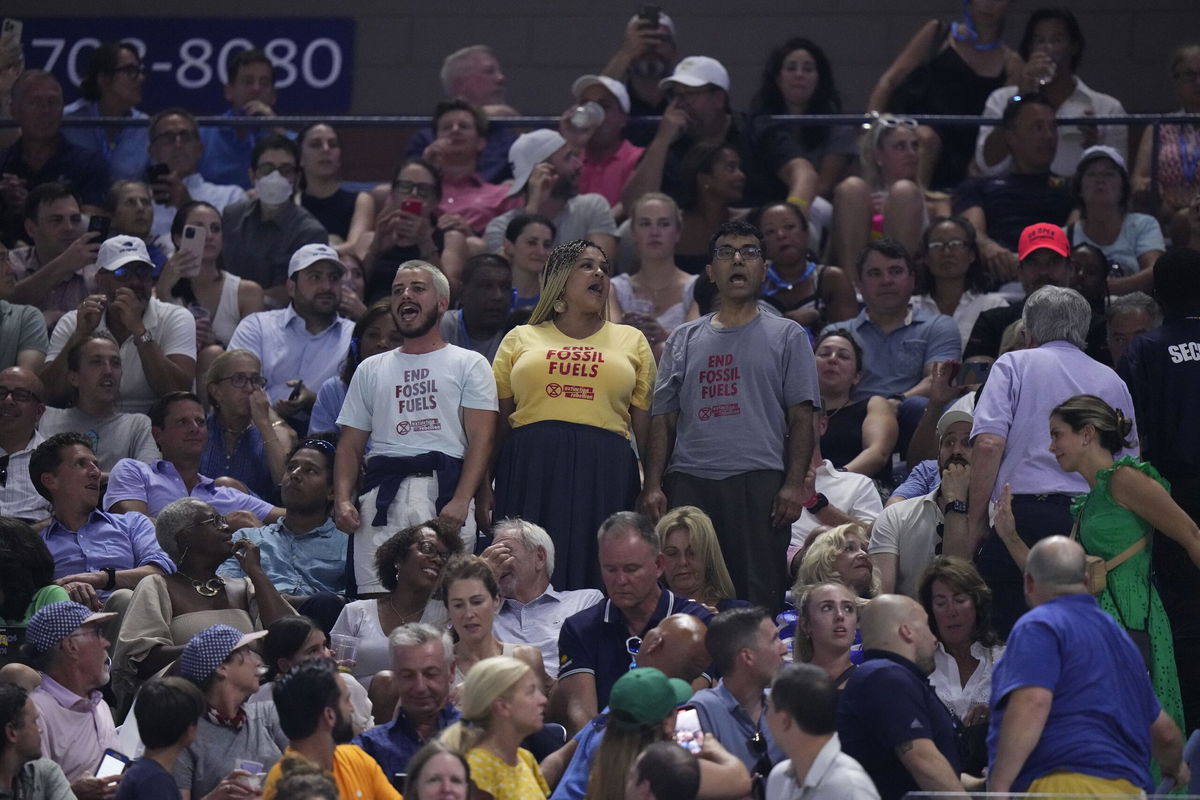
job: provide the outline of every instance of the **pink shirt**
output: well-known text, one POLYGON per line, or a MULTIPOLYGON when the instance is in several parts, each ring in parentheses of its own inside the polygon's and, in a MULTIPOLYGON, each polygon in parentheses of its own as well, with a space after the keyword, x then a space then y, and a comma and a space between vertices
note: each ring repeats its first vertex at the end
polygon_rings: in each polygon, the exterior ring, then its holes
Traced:
POLYGON ((507 196, 508 184, 493 184, 485 182, 479 174, 475 173, 461 178, 443 178, 442 189, 442 198, 437 209, 439 215, 454 213, 461 214, 475 232, 481 233, 489 222, 498 215, 520 204, 520 198, 507 196))
MULTIPOLYGON (((75 310, 78 306, 91 292, 93 277, 97 269, 92 264, 74 273, 55 286, 35 305, 43 311, 59 311, 63 312, 75 310)), ((9 253, 9 258, 17 281, 27 278, 43 266, 33 246, 13 248, 9 253)))
POLYGON ((620 202, 621 193, 641 158, 644 148, 633 145, 627 140, 623 140, 620 146, 611 157, 603 161, 591 160, 585 150, 579 181, 581 193, 596 193, 604 196, 611 206, 620 202))
POLYGON ((110 709, 98 691, 94 691, 86 698, 80 697, 57 682, 47 674, 42 673, 42 684, 31 692, 30 696, 40 712, 40 737, 43 756, 52 759, 61 767, 69 782, 74 782, 87 773, 93 773, 99 764, 104 750, 117 747, 117 735, 110 709))

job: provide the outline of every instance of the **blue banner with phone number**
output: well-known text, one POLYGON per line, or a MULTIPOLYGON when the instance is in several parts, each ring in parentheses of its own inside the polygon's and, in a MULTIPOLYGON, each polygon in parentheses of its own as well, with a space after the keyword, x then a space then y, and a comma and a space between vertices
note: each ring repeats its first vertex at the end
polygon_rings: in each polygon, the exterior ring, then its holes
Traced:
POLYGON ((22 44, 27 67, 45 69, 55 74, 63 84, 66 102, 78 99, 80 81, 85 77, 91 53, 101 41, 131 41, 142 53, 146 73, 141 110, 151 113, 172 106, 182 106, 198 114, 220 114, 228 108, 223 94, 228 59, 239 51, 255 47, 265 51, 274 64, 278 99, 275 109, 278 114, 346 113, 350 108, 354 60, 355 20, 347 18, 280 18, 271 20, 214 18, 77 18, 23 18, 22 44))

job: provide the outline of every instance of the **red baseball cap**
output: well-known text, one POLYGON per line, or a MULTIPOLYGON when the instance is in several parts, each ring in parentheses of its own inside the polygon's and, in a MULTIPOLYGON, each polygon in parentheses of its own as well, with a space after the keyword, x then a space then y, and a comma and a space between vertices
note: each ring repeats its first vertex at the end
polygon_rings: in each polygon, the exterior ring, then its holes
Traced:
POLYGON ((1022 232, 1019 240, 1018 255, 1019 260, 1024 261, 1032 251, 1040 249, 1048 249, 1064 257, 1069 257, 1070 251, 1070 245, 1066 236, 1061 227, 1048 223, 1036 223, 1025 228, 1022 232))

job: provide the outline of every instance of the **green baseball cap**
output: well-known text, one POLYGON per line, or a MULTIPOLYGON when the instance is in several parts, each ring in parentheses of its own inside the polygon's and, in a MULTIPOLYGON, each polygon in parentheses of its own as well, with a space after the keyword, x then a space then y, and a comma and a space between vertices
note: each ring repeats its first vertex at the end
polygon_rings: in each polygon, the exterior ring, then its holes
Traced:
POLYGON ((626 727, 649 727, 660 723, 674 710, 684 704, 692 697, 693 691, 689 684, 679 679, 669 678, 661 671, 655 668, 636 668, 621 676, 611 688, 609 703, 611 720, 626 727))

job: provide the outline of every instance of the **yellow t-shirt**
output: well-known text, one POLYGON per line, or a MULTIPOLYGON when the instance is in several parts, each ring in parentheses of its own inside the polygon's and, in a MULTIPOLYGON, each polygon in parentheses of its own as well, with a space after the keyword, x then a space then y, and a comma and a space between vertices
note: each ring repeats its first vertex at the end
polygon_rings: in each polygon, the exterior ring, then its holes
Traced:
MULTIPOLYGON (((390 783, 377 762, 357 745, 337 745, 334 753, 332 773, 341 800, 403 800, 402 796, 390 783)), ((284 752, 280 760, 271 769, 264 783, 263 800, 272 800, 276 794, 276 785, 280 779, 282 759, 300 755, 289 747, 284 752)))
POLYGON ((518 748, 518 764, 511 766, 489 751, 479 747, 469 750, 466 757, 470 767, 472 783, 482 791, 487 792, 496 800, 527 800, 549 797, 550 789, 532 753, 524 748, 518 748))
POLYGON ((535 422, 554 420, 599 427, 630 439, 630 406, 649 411, 656 377, 656 363, 645 336, 632 326, 607 322, 592 337, 573 339, 560 332, 552 321, 533 326, 521 325, 509 332, 501 343, 493 364, 499 399, 514 398, 516 409, 508 421, 513 428, 535 422))

